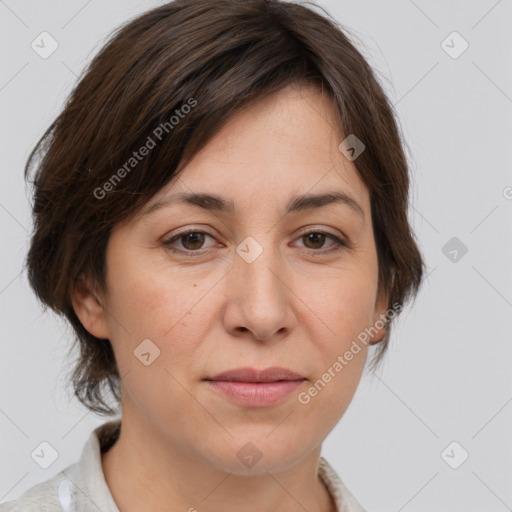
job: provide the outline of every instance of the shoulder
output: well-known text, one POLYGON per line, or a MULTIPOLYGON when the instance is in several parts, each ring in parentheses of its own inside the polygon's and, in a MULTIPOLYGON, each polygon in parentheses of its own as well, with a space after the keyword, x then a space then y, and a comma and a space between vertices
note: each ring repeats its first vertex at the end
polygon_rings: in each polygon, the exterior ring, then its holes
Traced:
POLYGON ((321 456, 319 467, 319 477, 322 480, 332 496, 337 508, 337 512, 366 512, 365 510, 351 493, 344 484, 332 466, 321 456))
POLYGON ((65 468, 53 477, 30 488, 19 499, 0 504, 0 512, 72 512, 80 510, 101 510, 105 512, 119 512, 114 502, 104 478, 101 462, 101 453, 107 450, 117 439, 120 429, 120 420, 114 420, 101 425, 92 432, 84 446, 79 461, 65 468))
POLYGON ((66 475, 75 473, 77 464, 73 464, 53 477, 32 487, 23 494, 19 499, 0 504, 0 512, 60 512, 70 510, 65 508, 66 497, 70 495, 69 481, 66 475))

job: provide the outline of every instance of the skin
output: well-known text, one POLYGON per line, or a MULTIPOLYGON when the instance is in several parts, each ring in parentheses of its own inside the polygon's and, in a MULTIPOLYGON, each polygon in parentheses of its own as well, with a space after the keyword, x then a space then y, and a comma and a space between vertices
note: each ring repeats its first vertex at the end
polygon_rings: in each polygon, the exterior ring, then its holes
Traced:
MULTIPOLYGON (((236 214, 210 211, 194 205, 175 203, 118 225, 112 232, 106 255, 106 285, 103 291, 94 291, 85 278, 78 283, 72 300, 77 314, 90 333, 112 342, 122 381, 122 432, 119 441, 101 458, 106 481, 121 512, 144 510, 250 511, 334 512, 334 503, 317 475, 322 442, 344 414, 358 386, 367 354, 367 345, 305 406, 298 402, 298 392, 307 390, 348 349, 361 331, 375 323, 386 310, 387 302, 377 294, 378 262, 372 227, 369 194, 354 166, 337 148, 342 139, 336 124, 332 99, 318 89, 289 86, 273 96, 264 98, 234 117, 187 166, 177 180, 166 186, 149 201, 148 206, 174 192, 205 192, 234 201, 236 214), (272 407, 251 409, 238 405, 210 389, 203 379, 225 370, 244 366, 259 368, 278 366, 289 368, 307 378, 300 389, 272 407), (341 190, 352 197, 364 211, 364 217, 346 205, 336 203, 283 215, 290 196, 341 190), (264 251, 254 262, 248 263, 235 252, 238 245, 251 235, 264 251), (143 339, 151 339, 161 354, 147 367, 133 353, 143 339), (246 468, 236 455, 250 441, 263 455, 255 465, 246 468), (173 253, 163 242, 188 229, 206 233, 204 240, 176 239, 173 247, 189 254, 173 253), (349 247, 338 246, 329 236, 311 240, 304 236, 305 229, 331 234, 349 243, 349 247)), ((377 344, 386 333, 381 330, 370 341, 377 344)))

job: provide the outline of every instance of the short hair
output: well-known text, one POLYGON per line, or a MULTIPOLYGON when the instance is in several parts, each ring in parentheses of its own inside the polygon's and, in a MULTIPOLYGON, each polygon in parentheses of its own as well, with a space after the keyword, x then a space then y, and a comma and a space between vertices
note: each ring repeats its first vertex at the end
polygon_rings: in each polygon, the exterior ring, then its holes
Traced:
MULTIPOLYGON (((328 92, 335 104, 340 138, 353 134, 364 143, 365 149, 353 163, 369 192, 374 236, 378 258, 378 288, 392 304, 401 304, 418 293, 425 267, 408 220, 409 170, 395 113, 372 69, 335 20, 311 6, 279 0, 176 0, 146 12, 118 28, 85 69, 62 110, 32 150, 25 167, 25 178, 33 183, 33 230, 26 262, 30 285, 42 303, 67 319, 72 326, 80 352, 71 377, 75 395, 88 409, 102 415, 116 413, 103 392, 112 392, 120 406, 120 377, 110 340, 97 338, 86 330, 75 313, 70 296, 79 276, 88 276, 98 289, 104 289, 106 249, 110 232, 117 223, 133 218, 156 192, 176 178, 183 167, 241 109, 290 85, 315 85, 328 92), (144 146, 149 149, 144 159, 135 159, 133 153, 144 146)), ((392 323, 388 323, 384 339, 378 344, 373 365, 379 362, 387 347, 392 323)))

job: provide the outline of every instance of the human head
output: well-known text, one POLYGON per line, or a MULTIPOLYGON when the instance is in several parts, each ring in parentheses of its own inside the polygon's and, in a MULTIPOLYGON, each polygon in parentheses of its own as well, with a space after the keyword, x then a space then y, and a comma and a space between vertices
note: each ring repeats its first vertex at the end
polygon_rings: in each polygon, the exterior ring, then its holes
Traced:
MULTIPOLYGON (((73 377, 76 395, 87 407, 98 412, 112 411, 103 399, 102 386, 119 396, 119 375, 110 341, 92 336, 77 316, 71 298, 79 277, 85 277, 100 290, 105 290, 106 278, 105 256, 113 228, 134 218, 155 194, 172 181, 227 122, 259 100, 283 90, 287 85, 315 85, 332 98, 341 140, 353 133, 366 147, 353 163, 369 194, 375 245, 378 257, 378 291, 390 306, 403 303, 418 290, 424 267, 407 219, 409 181, 407 164, 393 110, 368 63, 334 22, 303 5, 278 1, 177 0, 147 12, 120 28, 89 65, 63 110, 38 143, 27 164, 27 176, 38 155, 34 184, 34 232, 27 260, 30 282, 41 301, 66 317, 76 332, 81 355, 73 377), (148 148, 147 155, 126 164, 141 147, 148 148)), ((391 323, 377 346, 375 362, 379 362, 389 343, 391 323)))

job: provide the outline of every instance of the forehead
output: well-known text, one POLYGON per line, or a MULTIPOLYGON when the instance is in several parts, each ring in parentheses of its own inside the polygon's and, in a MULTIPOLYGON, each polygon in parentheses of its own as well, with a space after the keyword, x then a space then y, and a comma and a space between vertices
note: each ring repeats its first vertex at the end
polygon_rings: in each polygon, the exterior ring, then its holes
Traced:
POLYGON ((315 87, 303 87, 289 86, 284 89, 247 106, 222 127, 202 150, 198 152, 181 172, 179 176, 155 195, 151 202, 178 193, 194 194, 209 193, 218 196, 232 198, 235 203, 281 205, 289 202, 289 197, 335 190, 348 194, 365 209, 369 207, 368 193, 354 165, 339 151, 338 146, 344 138, 335 115, 336 105, 328 94, 315 87))

